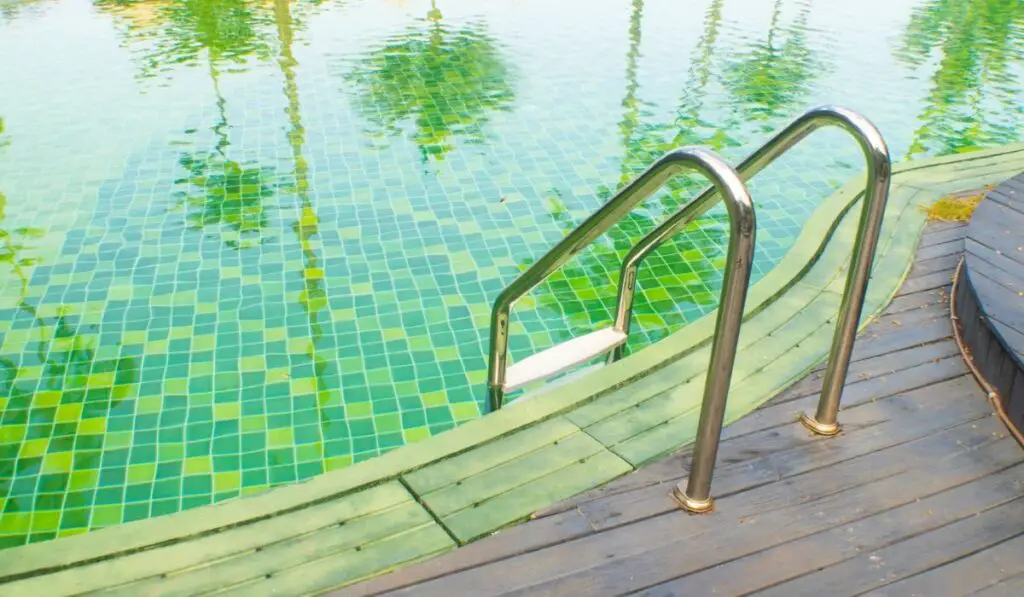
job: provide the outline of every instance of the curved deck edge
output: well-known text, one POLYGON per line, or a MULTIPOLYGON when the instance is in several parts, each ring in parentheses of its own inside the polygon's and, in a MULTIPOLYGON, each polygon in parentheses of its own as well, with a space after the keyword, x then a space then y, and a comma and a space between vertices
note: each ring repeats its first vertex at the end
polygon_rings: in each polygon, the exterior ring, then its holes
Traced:
POLYGON ((971 360, 991 392, 1004 421, 1020 439, 1024 428, 1024 297, 1024 243, 1019 236, 1024 223, 1024 174, 1019 174, 990 191, 979 205, 968 226, 960 283, 956 285, 956 313, 971 360))
MULTIPOLYGON (((520 404, 419 443, 406 446, 375 459, 299 483, 228 502, 40 544, 5 550, 0 569, 0 594, 64 594, 117 587, 126 594, 141 594, 149 583, 173 583, 198 589, 215 585, 252 589, 252 583, 287 583, 290 592, 314 592, 339 586, 446 550, 523 519, 542 507, 600 485, 693 440, 709 337, 714 324, 714 312, 668 338, 613 365, 545 391, 520 404)), ((727 419, 731 422, 749 412, 817 364, 827 352, 858 214, 850 211, 860 197, 856 180, 828 198, 812 217, 796 243, 780 264, 752 287, 727 419)), ((887 305, 907 273, 925 217, 919 208, 944 194, 998 181, 1024 168, 1024 145, 898 165, 865 310, 864 323, 887 305)))

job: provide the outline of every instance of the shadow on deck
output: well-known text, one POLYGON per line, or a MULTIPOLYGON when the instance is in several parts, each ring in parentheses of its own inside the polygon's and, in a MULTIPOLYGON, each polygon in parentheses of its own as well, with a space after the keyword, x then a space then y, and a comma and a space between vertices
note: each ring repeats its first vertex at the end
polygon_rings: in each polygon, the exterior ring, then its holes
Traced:
POLYGON ((688 469, 688 450, 641 469, 635 473, 537 514, 535 519, 432 560, 344 589, 335 595, 389 594, 421 597, 461 595, 731 595, 753 593, 787 596, 804 595, 1024 595, 1024 451, 1009 435, 961 358, 950 324, 948 298, 951 277, 963 250, 964 226, 933 223, 924 235, 913 270, 887 311, 858 338, 840 415, 844 433, 834 438, 813 438, 796 421, 797 412, 814 409, 820 384, 820 371, 795 384, 751 415, 726 428, 713 486, 717 512, 695 517, 680 511, 668 494, 688 469))

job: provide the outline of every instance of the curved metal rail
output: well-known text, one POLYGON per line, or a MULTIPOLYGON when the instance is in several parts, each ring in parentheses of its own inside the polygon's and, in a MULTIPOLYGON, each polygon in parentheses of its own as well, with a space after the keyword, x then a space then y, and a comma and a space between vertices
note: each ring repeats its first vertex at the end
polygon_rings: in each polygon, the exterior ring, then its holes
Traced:
MULTIPOLYGON (((810 110, 776 135, 739 165, 737 171, 744 183, 817 129, 828 126, 839 127, 854 136, 867 161, 866 190, 848 275, 840 307, 822 390, 815 415, 801 414, 801 422, 810 430, 821 435, 836 435, 840 430, 837 417, 842 391, 847 374, 890 187, 891 162, 887 145, 877 128, 863 116, 842 107, 826 106, 810 110)), ((713 206, 720 197, 713 187, 707 190, 687 206, 670 217, 635 245, 625 258, 622 266, 614 330, 628 336, 635 289, 637 270, 642 260, 659 245, 713 206)), ((684 489, 681 482, 672 494, 685 509, 696 512, 711 510, 710 485, 719 442, 722 413, 716 411, 725 404, 710 403, 705 393, 694 449, 692 469, 684 489)), ((726 308, 737 308, 722 301, 719 312, 719 324, 726 308)), ((611 361, 621 357, 622 349, 619 345, 610 355, 611 361)))
MULTIPOLYGON (((509 367, 507 363, 509 315, 513 304, 609 228, 681 170, 693 169, 710 179, 715 190, 714 197, 725 197, 730 220, 730 239, 721 300, 704 403, 712 396, 717 409, 719 430, 732 370, 753 255, 755 228, 755 216, 751 198, 739 176, 725 161, 709 150, 695 147, 684 147, 667 153, 624 188, 523 273, 497 297, 492 311, 488 371, 488 391, 491 411, 501 409, 505 393, 550 376, 609 352, 625 343, 626 332, 617 328, 604 328, 545 350, 509 367)), ((679 212, 690 212, 692 203, 679 212)))

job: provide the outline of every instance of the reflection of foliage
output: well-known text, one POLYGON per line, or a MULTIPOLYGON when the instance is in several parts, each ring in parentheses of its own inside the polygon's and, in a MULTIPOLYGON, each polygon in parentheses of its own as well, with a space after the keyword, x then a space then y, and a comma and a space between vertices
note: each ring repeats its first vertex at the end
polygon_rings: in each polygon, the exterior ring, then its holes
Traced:
POLYGON ((196 230, 219 225, 228 246, 236 249, 253 246, 259 242, 261 231, 268 224, 263 201, 274 193, 273 172, 258 165, 245 165, 229 158, 227 152, 230 145, 226 103, 220 89, 220 63, 243 63, 250 55, 265 60, 271 55, 271 40, 268 30, 261 26, 270 22, 269 16, 258 4, 244 0, 194 0, 143 2, 139 0, 95 0, 96 5, 117 15, 125 22, 129 40, 149 42, 144 53, 144 73, 148 75, 174 66, 198 64, 205 53, 219 116, 212 129, 217 139, 215 150, 206 154, 183 154, 178 161, 186 175, 175 183, 186 187, 177 193, 182 205, 190 210, 186 220, 196 230))
POLYGON ((283 90, 287 103, 286 111, 291 125, 287 135, 293 156, 296 191, 300 201, 299 218, 292 224, 304 258, 302 271, 303 289, 299 298, 302 308, 306 311, 310 329, 310 340, 304 353, 312 361, 317 393, 315 409, 317 413, 321 436, 317 448, 321 458, 325 457, 323 439, 329 435, 330 420, 325 411, 333 397, 327 377, 332 361, 317 349, 325 333, 320 319, 322 313, 328 306, 327 294, 323 282, 323 273, 314 244, 314 239, 319 233, 319 219, 309 197, 308 164, 303 154, 305 139, 305 129, 302 123, 298 88, 295 71, 296 62, 292 49, 295 25, 294 17, 286 0, 275 0, 275 19, 281 51, 278 61, 283 77, 283 90))
POLYGON ((914 10, 901 47, 897 53, 899 59, 914 67, 924 65, 937 49, 941 54, 924 111, 920 117, 921 124, 907 154, 958 152, 991 144, 1003 144, 1020 140, 1019 122, 1024 110, 1018 100, 1021 88, 1010 67, 1024 57, 1024 2, 993 0, 930 0, 914 10))
POLYGON ((0 16, 12 20, 17 17, 21 16, 22 10, 34 10, 37 12, 41 10, 43 5, 49 4, 51 0, 15 0, 11 2, 0 1, 0 16))
MULTIPOLYGON (((721 215, 709 214, 665 243, 639 268, 633 320, 641 328, 666 332, 685 322, 678 308, 681 304, 712 305, 717 300, 708 277, 714 277, 722 265, 723 255, 715 247, 724 246, 725 226, 721 215)), ((626 93, 622 103, 624 114, 619 126, 626 154, 623 160, 619 184, 624 185, 669 150, 684 144, 706 144, 717 150, 737 143, 732 138, 716 129, 705 135, 699 116, 701 91, 709 78, 711 49, 716 38, 721 16, 721 0, 714 1, 708 11, 705 33, 699 44, 704 59, 694 63, 676 119, 669 124, 651 124, 641 121, 637 65, 640 49, 643 0, 634 0, 629 30, 630 43, 626 61, 626 93)), ((589 331, 598 323, 606 323, 614 314, 619 270, 624 256, 640 238, 655 228, 659 220, 648 210, 636 209, 611 228, 606 236, 593 244, 539 287, 539 303, 547 308, 563 314, 577 333, 589 331)), ((672 213, 709 184, 701 177, 680 175, 668 181, 658 211, 664 214, 672 213)), ((551 196, 551 216, 567 233, 578 223, 560 199, 551 196)), ((611 198, 612 188, 600 187, 597 194, 603 202, 611 198)))
POLYGON ((256 10, 253 3, 239 0, 93 0, 97 7, 112 13, 123 21, 129 40, 145 43, 143 74, 151 75, 170 66, 196 64, 205 52, 211 61, 243 62, 250 54, 265 59, 270 53, 268 42, 260 33, 259 22, 266 17, 256 10))
POLYGON ((807 23, 810 7, 809 1, 802 4, 796 19, 790 27, 780 27, 781 0, 775 0, 767 37, 764 41, 753 44, 745 54, 730 63, 726 69, 724 82, 745 119, 750 122, 760 122, 762 132, 770 132, 776 127, 779 119, 790 116, 792 111, 810 90, 810 82, 822 73, 822 67, 806 44, 807 23))
POLYGON ((488 120, 487 112, 507 109, 514 96, 509 83, 510 72, 491 37, 480 23, 457 28, 442 24, 438 13, 432 13, 434 22, 413 28, 389 40, 385 45, 367 56, 345 79, 360 88, 359 104, 365 117, 387 134, 399 134, 401 122, 412 118, 415 128, 414 140, 426 160, 430 156, 440 158, 453 147, 450 136, 462 136, 474 141, 482 141, 482 127, 488 120))
MULTIPOLYGON (((31 239, 37 239, 43 236, 43 230, 31 227, 19 227, 12 230, 0 228, 0 263, 10 265, 14 273, 19 279, 23 293, 27 288, 29 277, 26 269, 35 265, 40 261, 35 257, 26 256, 22 253, 30 247, 24 243, 31 239)), ((5 217, 7 200, 5 195, 0 191, 0 221, 5 217)))
MULTIPOLYGON (((627 94, 623 104, 626 110, 621 127, 626 156, 623 162, 619 185, 624 185, 668 151, 684 145, 705 145, 719 152, 726 148, 739 146, 740 142, 728 133, 731 127, 707 122, 700 115, 704 102, 704 90, 710 79, 713 52, 721 19, 722 0, 714 0, 709 6, 705 19, 705 30, 697 45, 698 59, 693 61, 674 121, 666 123, 643 123, 636 115, 636 106, 640 101, 636 99, 635 56, 639 55, 641 1, 634 3, 634 12, 630 29, 630 50, 627 56, 627 94)), ((707 181, 702 178, 684 175, 673 178, 666 185, 668 192, 662 199, 663 208, 667 213, 678 209, 686 199, 707 186, 707 181)))
MULTIPOLYGON (((94 344, 98 329, 92 329, 85 333, 75 326, 67 309, 61 308, 50 324, 26 300, 31 267, 39 263, 37 258, 24 255, 29 248, 27 240, 40 238, 44 231, 31 227, 18 227, 11 230, 0 228, 0 263, 9 265, 20 285, 17 309, 28 314, 39 333, 38 340, 26 343, 20 363, 9 357, 0 358, 0 398, 5 402, 0 414, 0 504, 4 504, 0 517, 0 526, 6 527, 1 548, 26 541, 31 530, 29 514, 35 511, 89 508, 93 502, 83 492, 69 493, 70 463, 67 471, 43 473, 44 455, 34 452, 24 453, 26 443, 36 439, 46 441, 46 453, 75 453, 74 466, 87 470, 98 466, 104 436, 96 433, 81 435, 76 430, 57 432, 59 426, 73 425, 87 419, 102 420, 110 410, 125 398, 138 378, 138 361, 132 358, 97 359, 94 344), (81 403, 78 420, 58 419, 56 413, 60 405, 81 403), (31 495, 12 495, 15 484, 26 478, 39 477, 31 495), (19 381, 20 369, 26 362, 40 365, 41 369, 19 381), (14 533, 8 532, 14 528, 25 529, 14 533), (34 345, 35 356, 28 352, 34 345), (59 396, 59 404, 52 400, 59 396)), ((0 221, 6 218, 7 198, 0 192, 0 221)))
POLYGON ((268 224, 263 202, 273 194, 273 176, 268 169, 255 166, 246 166, 227 159, 216 153, 203 155, 183 155, 178 163, 188 172, 186 177, 175 182, 188 186, 186 190, 177 193, 183 203, 191 210, 187 217, 191 226, 201 229, 210 226, 221 226, 226 234, 225 244, 233 248, 245 248, 259 241, 261 230, 268 224))
MULTIPOLYGON (((43 236, 44 230, 32 227, 18 227, 12 230, 0 227, 0 263, 9 265, 20 282, 22 298, 26 293, 29 280, 29 274, 27 270, 38 263, 38 258, 24 255, 24 252, 30 248, 25 242, 31 239, 37 239, 43 236)), ((4 137, 4 120, 0 117, 0 150, 11 144, 11 139, 4 137)), ((0 190, 0 222, 6 218, 7 196, 0 190)))
MULTIPOLYGON (((685 322, 684 316, 678 309, 682 304, 701 305, 715 304, 717 296, 707 277, 716 275, 724 263, 724 254, 709 255, 708 248, 722 246, 727 229, 719 218, 706 218, 664 243, 638 270, 638 290, 634 305, 633 324, 649 333, 668 333, 685 322), (701 244, 696 243, 695 238, 705 238, 701 244)), ((618 274, 624 256, 645 233, 653 229, 657 222, 639 211, 634 211, 609 231, 606 237, 593 244, 538 288, 538 301, 544 307, 561 313, 569 321, 571 334, 591 332, 597 324, 606 323, 613 317, 617 295, 618 274)), ((560 199, 551 196, 550 216, 568 232, 576 223, 560 199)))
MULTIPOLYGON (((130 394, 139 377, 139 360, 131 357, 98 360, 93 337, 98 329, 85 330, 71 324, 69 312, 63 308, 50 325, 22 302, 20 307, 32 313, 41 336, 38 352, 45 378, 38 380, 29 374, 24 383, 19 383, 20 369, 10 358, 0 358, 0 397, 7 398, 7 404, 0 416, 0 503, 6 502, 0 521, 5 526, 4 518, 27 517, 31 512, 62 509, 80 511, 93 506, 89 491, 71 491, 72 466, 77 470, 87 471, 98 467, 104 438, 94 424, 88 431, 81 428, 89 421, 101 421, 130 394), (73 462, 69 461, 66 469, 43 474, 44 454, 23 454, 25 445, 32 440, 47 440, 46 454, 75 454, 73 462), (31 495, 11 495, 14 485, 25 478, 36 476, 40 479, 31 495), (57 418, 58 407, 80 404, 78 419, 57 418), (69 424, 75 429, 58 431, 69 424)), ((4 548, 14 542, 25 543, 32 529, 27 519, 23 523, 11 522, 11 528, 24 528, 19 537, 6 532, 4 548)))

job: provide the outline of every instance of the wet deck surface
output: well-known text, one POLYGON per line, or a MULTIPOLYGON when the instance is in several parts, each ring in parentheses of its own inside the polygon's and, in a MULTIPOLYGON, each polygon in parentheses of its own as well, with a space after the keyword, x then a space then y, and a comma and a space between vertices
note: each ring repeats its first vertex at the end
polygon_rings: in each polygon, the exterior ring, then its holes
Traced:
POLYGON ((949 282, 963 249, 963 226, 939 224, 927 228, 913 271, 888 310, 859 337, 840 415, 843 433, 835 438, 814 438, 795 421, 797 412, 815 407, 820 380, 818 371, 726 430, 713 485, 717 512, 695 517, 680 511, 668 495, 688 467, 689 451, 659 461, 617 481, 537 514, 536 519, 426 562, 342 590, 338 595, 377 594, 427 596, 474 595, 732 595, 752 593, 784 596, 809 595, 1024 595, 1024 451, 1008 434, 962 360, 952 334, 948 309, 949 282))

